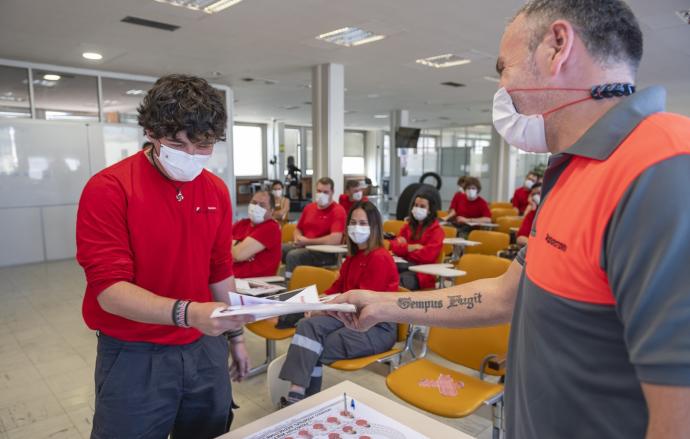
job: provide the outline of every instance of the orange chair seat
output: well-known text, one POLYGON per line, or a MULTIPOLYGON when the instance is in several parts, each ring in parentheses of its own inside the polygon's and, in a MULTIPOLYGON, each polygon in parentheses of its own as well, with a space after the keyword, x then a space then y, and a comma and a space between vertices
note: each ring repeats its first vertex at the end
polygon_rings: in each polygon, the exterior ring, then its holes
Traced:
POLYGON ((294 335, 296 331, 296 328, 280 329, 275 328, 278 318, 273 318, 250 323, 245 326, 248 330, 261 337, 271 340, 282 340, 290 337, 294 335))
POLYGON ((340 370, 347 371, 353 371, 361 369, 376 362, 381 359, 401 352, 401 349, 395 348, 384 352, 373 355, 351 359, 338 360, 328 365, 329 367, 340 370))
POLYGON ((474 377, 457 372, 434 363, 426 359, 420 359, 407 364, 390 373, 385 380, 389 389, 400 398, 417 407, 440 416, 451 418, 460 418, 471 414, 486 401, 495 397, 503 392, 503 385, 483 381, 474 377), (457 396, 443 396, 436 387, 420 387, 419 382, 426 379, 437 380, 440 374, 450 375, 456 381, 461 381, 465 385, 458 390, 457 396))

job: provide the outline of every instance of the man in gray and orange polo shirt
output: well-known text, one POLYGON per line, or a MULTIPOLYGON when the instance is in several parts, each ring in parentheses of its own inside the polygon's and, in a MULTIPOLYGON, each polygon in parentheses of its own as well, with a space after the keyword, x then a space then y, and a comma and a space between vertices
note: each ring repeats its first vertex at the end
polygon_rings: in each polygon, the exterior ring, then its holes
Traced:
POLYGON ((526 150, 553 153, 544 181, 542 198, 527 246, 503 276, 436 291, 418 292, 410 299, 440 304, 432 309, 398 306, 403 295, 354 291, 334 300, 358 305, 357 316, 338 315, 350 327, 363 330, 380 321, 410 322, 438 326, 473 327, 512 321, 505 388, 506 437, 510 439, 626 438, 690 438, 690 269, 690 196, 690 118, 664 112, 665 92, 656 86, 630 96, 642 52, 642 34, 633 13, 622 0, 530 0, 506 28, 497 65, 502 85, 494 100, 494 125, 509 144, 526 150), (481 302, 465 308, 450 305, 481 292, 481 302))

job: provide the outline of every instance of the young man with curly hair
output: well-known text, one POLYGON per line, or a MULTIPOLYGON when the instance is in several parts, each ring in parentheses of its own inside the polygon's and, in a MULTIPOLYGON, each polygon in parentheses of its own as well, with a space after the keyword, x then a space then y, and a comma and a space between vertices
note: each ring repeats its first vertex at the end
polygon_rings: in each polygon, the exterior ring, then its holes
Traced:
POLYGON ((178 74, 159 78, 139 108, 139 122, 152 146, 94 175, 83 189, 77 217, 77 259, 85 271, 87 284, 83 305, 83 316, 88 326, 98 332, 98 342, 95 375, 96 396, 92 438, 136 437, 159 438, 211 438, 223 434, 230 424, 232 399, 228 368, 228 340, 220 334, 227 333, 233 359, 232 376, 239 380, 247 374, 249 363, 242 335, 243 319, 230 317, 215 319, 210 317, 214 309, 225 306, 228 291, 234 290, 231 223, 232 215, 228 189, 221 179, 204 169, 216 142, 224 139, 227 120, 223 96, 203 79, 178 74))

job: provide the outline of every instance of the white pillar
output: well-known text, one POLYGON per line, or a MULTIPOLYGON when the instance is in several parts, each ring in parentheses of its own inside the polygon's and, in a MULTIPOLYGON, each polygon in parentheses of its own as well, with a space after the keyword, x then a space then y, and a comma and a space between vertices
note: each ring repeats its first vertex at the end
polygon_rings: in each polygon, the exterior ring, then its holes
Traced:
POLYGON ((282 182, 286 181, 285 180, 286 159, 285 148, 285 126, 283 122, 274 122, 274 135, 275 141, 278 147, 276 157, 277 155, 277 162, 275 166, 277 173, 276 179, 282 182))
POLYGON ((330 177, 335 183, 335 194, 343 193, 343 171, 342 166, 344 147, 344 66, 339 64, 323 64, 312 67, 312 122, 313 144, 313 162, 314 168, 312 194, 315 193, 316 181, 323 177, 330 177))
POLYGON ((405 127, 409 126, 409 110, 393 110, 390 115, 390 152, 389 156, 390 160, 390 198, 394 201, 393 205, 396 204, 401 191, 400 182, 401 176, 400 161, 396 147, 396 137, 395 135, 399 127, 405 127))

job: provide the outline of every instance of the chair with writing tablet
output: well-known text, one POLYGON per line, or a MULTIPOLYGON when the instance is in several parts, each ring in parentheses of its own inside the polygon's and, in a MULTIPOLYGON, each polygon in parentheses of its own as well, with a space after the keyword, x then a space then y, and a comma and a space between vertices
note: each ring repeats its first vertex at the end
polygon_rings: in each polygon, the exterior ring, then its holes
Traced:
POLYGON ((510 241, 510 236, 505 233, 492 231, 478 230, 474 230, 469 233, 467 240, 481 242, 480 245, 465 248, 465 254, 480 254, 496 256, 498 252, 508 248, 510 241))
MULTIPOLYGON (((479 371, 479 377, 459 372, 445 367, 427 358, 421 358, 401 366, 389 374, 386 379, 387 386, 395 395, 416 407, 437 415, 450 418, 461 418, 473 413, 482 405, 491 406, 493 421, 493 438, 498 439, 502 428, 503 404, 503 384, 494 380, 485 380, 486 375, 500 376, 504 373, 505 357, 507 352, 510 324, 488 327, 464 329, 456 329, 432 327, 429 332, 428 344, 429 350, 448 361, 479 371)), ((470 305, 465 302, 460 302, 459 307, 482 306, 478 302, 470 305)))
MULTIPOLYGON (((276 341, 285 339, 293 336, 295 332, 295 328, 280 329, 275 327, 278 320, 277 317, 247 324, 245 327, 253 333, 266 339, 266 358, 264 362, 251 369, 248 375, 250 377, 265 372, 268 366, 276 357, 276 341)), ((312 285, 316 285, 317 291, 324 291, 331 286, 337 277, 337 273, 323 268, 308 266, 298 266, 295 269, 288 285, 288 290, 293 290, 306 287, 312 285)))

